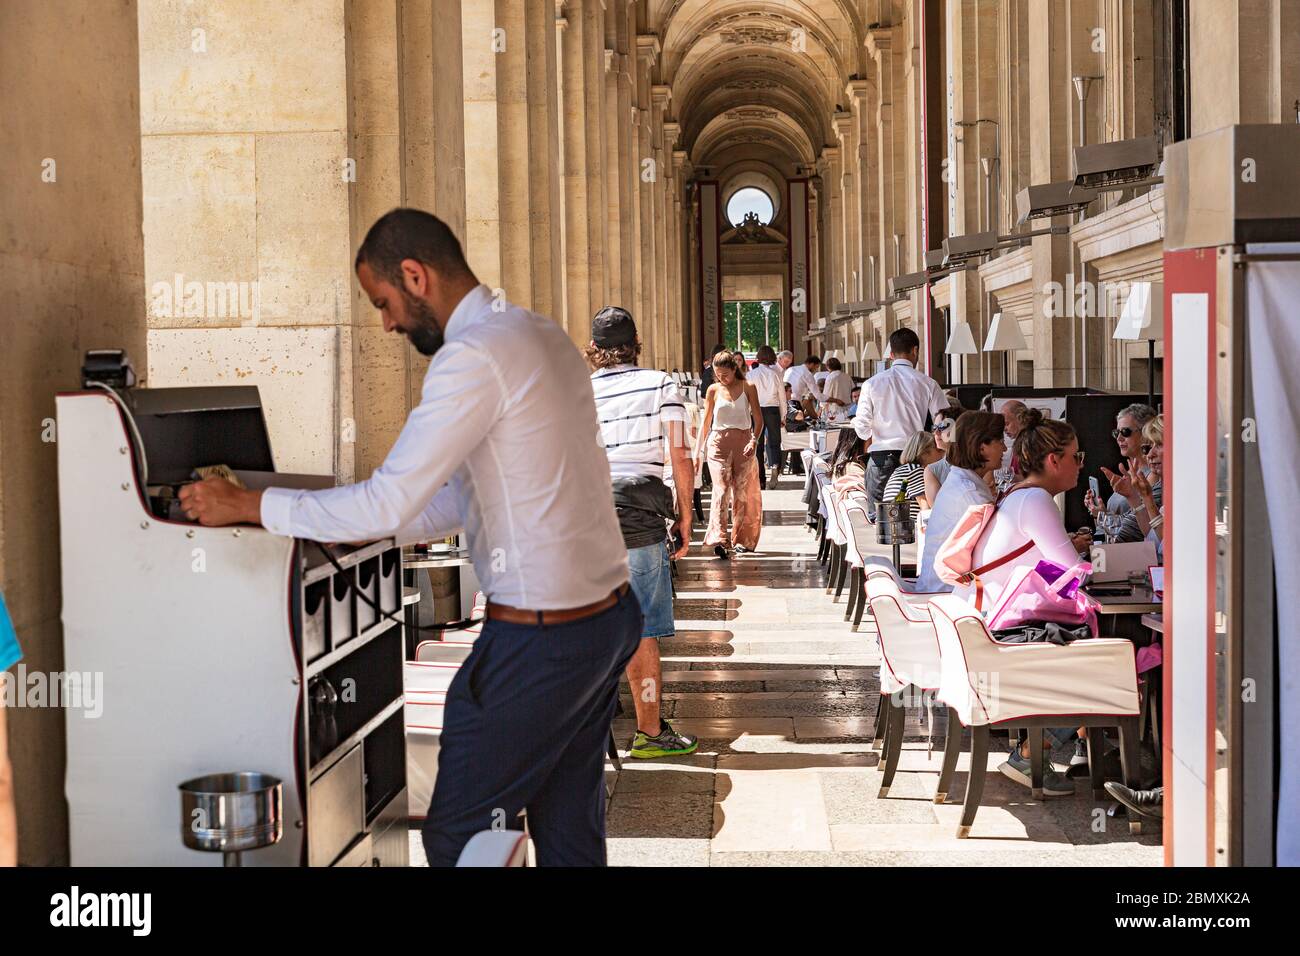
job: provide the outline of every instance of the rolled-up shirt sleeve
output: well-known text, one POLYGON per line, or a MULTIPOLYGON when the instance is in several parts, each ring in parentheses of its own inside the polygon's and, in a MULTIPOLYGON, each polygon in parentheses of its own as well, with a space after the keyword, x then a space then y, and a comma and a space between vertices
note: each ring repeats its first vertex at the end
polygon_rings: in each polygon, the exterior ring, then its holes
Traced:
POLYGON ((505 410, 507 389, 492 358, 462 342, 444 344, 426 378, 420 404, 411 411, 389 455, 368 480, 323 491, 268 489, 261 499, 261 521, 272 533, 329 542, 366 540, 400 534, 430 537, 457 530, 462 516, 452 513, 461 508, 456 493, 443 488, 505 410))

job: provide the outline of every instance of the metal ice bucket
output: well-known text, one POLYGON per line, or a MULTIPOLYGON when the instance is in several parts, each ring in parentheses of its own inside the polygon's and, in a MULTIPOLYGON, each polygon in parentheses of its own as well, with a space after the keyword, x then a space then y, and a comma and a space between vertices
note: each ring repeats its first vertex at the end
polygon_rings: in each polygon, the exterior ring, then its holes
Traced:
POLYGON ((879 503, 877 510, 877 529, 878 543, 889 545, 911 544, 915 542, 915 532, 910 503, 906 501, 885 501, 879 503))
POLYGON ((180 783, 182 817, 181 832, 183 843, 191 849, 223 853, 225 866, 239 866, 241 852, 273 845, 281 839, 283 832, 282 801, 282 783, 279 778, 258 772, 230 772, 202 776, 180 783))

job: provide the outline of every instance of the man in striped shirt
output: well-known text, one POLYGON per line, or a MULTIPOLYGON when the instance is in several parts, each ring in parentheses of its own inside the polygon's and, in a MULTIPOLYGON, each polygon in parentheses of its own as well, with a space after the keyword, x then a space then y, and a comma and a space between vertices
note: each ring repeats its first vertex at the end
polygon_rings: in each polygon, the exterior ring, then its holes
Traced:
POLYGON ((682 557, 690 546, 694 473, 686 438, 687 413, 681 389, 666 372, 636 366, 641 347, 632 316, 624 309, 606 306, 592 320, 591 341, 584 352, 590 367, 601 440, 609 461, 615 505, 631 569, 630 582, 644 613, 642 640, 626 671, 636 711, 637 730, 630 753, 632 757, 647 758, 694 752, 699 741, 676 731, 661 717, 661 672, 658 640, 675 635, 668 527, 672 525, 671 557, 682 557), (665 463, 670 463, 676 498, 664 483, 665 463))

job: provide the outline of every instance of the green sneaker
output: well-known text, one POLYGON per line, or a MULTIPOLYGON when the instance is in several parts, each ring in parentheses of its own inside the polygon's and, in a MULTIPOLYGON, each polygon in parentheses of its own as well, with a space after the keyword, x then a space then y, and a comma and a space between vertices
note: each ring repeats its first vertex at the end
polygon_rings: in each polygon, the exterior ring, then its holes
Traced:
POLYGON ((661 720, 661 732, 656 736, 650 736, 638 730, 633 741, 629 756, 646 759, 672 755, 683 755, 692 753, 698 748, 698 739, 692 736, 676 732, 667 721, 661 720))

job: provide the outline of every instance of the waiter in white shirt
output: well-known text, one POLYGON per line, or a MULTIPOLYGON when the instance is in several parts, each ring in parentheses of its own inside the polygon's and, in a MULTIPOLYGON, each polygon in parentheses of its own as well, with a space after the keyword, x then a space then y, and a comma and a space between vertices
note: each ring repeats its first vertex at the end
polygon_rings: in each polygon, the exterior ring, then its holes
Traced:
POLYGON ((846 410, 850 403, 853 384, 851 376, 842 369, 842 365, 838 358, 832 356, 826 362, 828 373, 821 387, 824 397, 826 420, 833 422, 841 422, 847 419, 846 410))
POLYGON ((754 385, 758 396, 764 429, 759 441, 766 454, 766 468, 760 468, 761 487, 766 488, 769 480, 774 484, 778 478, 781 459, 781 424, 783 416, 784 400, 783 378, 777 367, 777 354, 771 346, 765 344, 756 351, 756 363, 747 376, 748 381, 754 385), (771 471, 770 480, 766 474, 771 471))
POLYGON ((784 382, 790 384, 792 388, 792 398, 803 405, 810 396, 819 403, 825 400, 823 394, 815 379, 815 374, 821 365, 821 361, 818 357, 810 355, 802 365, 792 366, 785 371, 784 382))
POLYGON ((909 328, 899 328, 890 335, 888 343, 892 362, 889 368, 868 379, 863 386, 853 424, 858 436, 871 442, 865 480, 870 519, 875 522, 876 508, 886 482, 899 463, 902 451, 910 437, 924 428, 928 416, 936 416, 950 404, 936 380, 916 370, 920 342, 917 334, 909 328))
POLYGON ((354 541, 393 536, 402 544, 465 531, 475 572, 488 597, 486 626, 448 689, 436 787, 423 830, 429 865, 451 866, 475 832, 520 825, 519 810, 526 810, 540 865, 605 865, 604 753, 620 676, 640 641, 642 617, 629 577, 586 363, 561 327, 547 318, 494 299, 466 265, 460 245, 444 223, 419 209, 395 209, 372 226, 355 258, 359 283, 382 315, 385 331, 404 333, 421 353, 432 356, 421 395, 385 461, 366 481, 317 492, 283 489, 251 492, 215 478, 183 488, 180 501, 188 516, 206 525, 260 524, 274 533, 321 541, 354 541))

